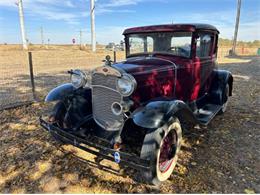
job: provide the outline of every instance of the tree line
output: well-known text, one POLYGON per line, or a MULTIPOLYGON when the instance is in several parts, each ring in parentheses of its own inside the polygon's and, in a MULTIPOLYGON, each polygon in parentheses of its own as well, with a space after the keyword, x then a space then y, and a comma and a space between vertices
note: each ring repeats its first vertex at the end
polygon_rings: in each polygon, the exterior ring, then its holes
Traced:
MULTIPOLYGON (((259 47, 260 49, 260 40, 255 40, 253 41, 238 41, 237 43, 237 47, 259 47)), ((229 39, 227 39, 219 38, 219 46, 232 46, 233 41, 229 39)))

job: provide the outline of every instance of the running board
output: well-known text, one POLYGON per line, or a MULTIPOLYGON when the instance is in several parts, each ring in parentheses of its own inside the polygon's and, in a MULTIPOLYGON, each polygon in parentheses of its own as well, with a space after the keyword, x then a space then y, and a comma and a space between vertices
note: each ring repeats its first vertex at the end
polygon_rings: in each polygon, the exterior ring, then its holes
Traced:
POLYGON ((196 111, 194 113, 195 116, 200 123, 204 125, 208 125, 208 124, 220 110, 221 109, 221 105, 210 104, 206 104, 203 108, 199 109, 196 111))

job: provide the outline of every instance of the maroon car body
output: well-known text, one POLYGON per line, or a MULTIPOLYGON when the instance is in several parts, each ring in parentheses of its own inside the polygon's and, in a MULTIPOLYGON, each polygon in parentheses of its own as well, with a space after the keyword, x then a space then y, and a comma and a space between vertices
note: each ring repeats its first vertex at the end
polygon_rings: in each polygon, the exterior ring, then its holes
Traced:
MULTIPOLYGON (((125 30, 124 35, 128 35, 133 33, 166 32, 185 31, 194 33, 192 39, 192 54, 190 58, 186 58, 158 53, 153 54, 153 58, 149 59, 142 58, 142 56, 136 56, 136 58, 131 58, 122 63, 113 66, 123 69, 130 74, 134 76, 139 84, 136 92, 133 97, 137 102, 151 100, 152 98, 161 97, 176 98, 188 102, 196 100, 201 95, 208 92, 214 72, 213 70, 216 69, 217 50, 218 30, 214 27, 210 25, 200 24, 176 24, 174 25, 165 25, 141 27, 133 28, 125 30), (201 32, 208 33, 213 37, 212 48, 209 55, 203 58, 200 58, 195 55, 196 53, 196 35, 201 32), (176 84, 175 94, 174 92, 174 81, 176 84), (175 76, 177 77, 175 81, 175 76)), ((126 49, 126 56, 131 57, 126 49)))
POLYGON ((146 180, 150 183, 156 184, 166 180, 171 174, 176 163, 181 144, 183 123, 206 125, 218 114, 224 113, 227 106, 228 99, 232 94, 233 77, 230 72, 217 69, 218 31, 213 25, 203 24, 171 24, 130 28, 124 31, 126 50, 126 60, 118 63, 112 63, 107 57, 105 65, 88 72, 78 70, 70 71, 72 83, 62 85, 52 90, 46 97, 46 101, 58 101, 50 115, 48 121, 41 119, 41 125, 59 139, 65 141, 94 154, 100 159, 113 159, 118 163, 138 169, 144 170, 143 174, 146 180), (81 144, 97 148, 99 152, 94 151, 81 144))

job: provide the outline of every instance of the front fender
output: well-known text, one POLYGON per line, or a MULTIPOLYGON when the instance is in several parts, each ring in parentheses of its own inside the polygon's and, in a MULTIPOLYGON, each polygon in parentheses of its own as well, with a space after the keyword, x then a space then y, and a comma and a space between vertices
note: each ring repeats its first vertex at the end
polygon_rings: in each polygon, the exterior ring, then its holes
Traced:
POLYGON ((175 116, 186 121, 197 124, 198 122, 197 120, 190 109, 183 101, 178 100, 174 100, 172 101, 157 101, 148 103, 146 106, 139 109, 134 112, 132 117, 135 124, 141 127, 146 128, 153 129, 161 127, 171 118, 169 117, 175 116))
POLYGON ((74 93, 72 92, 76 89, 71 83, 68 83, 61 85, 51 90, 48 94, 45 99, 45 102, 48 102, 60 100, 64 99, 64 97, 69 96, 67 95, 74 93))

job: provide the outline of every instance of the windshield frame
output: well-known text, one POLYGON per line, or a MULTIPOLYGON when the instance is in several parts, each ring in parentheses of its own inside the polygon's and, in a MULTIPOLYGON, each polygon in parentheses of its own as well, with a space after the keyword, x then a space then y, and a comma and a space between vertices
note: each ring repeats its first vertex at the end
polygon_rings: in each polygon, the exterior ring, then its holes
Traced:
POLYGON ((176 33, 178 32, 191 33, 190 51, 190 55, 187 57, 188 56, 176 55, 175 54, 165 51, 166 52, 162 51, 147 52, 143 52, 130 54, 130 48, 129 41, 129 37, 131 37, 131 35, 146 34, 162 33, 160 32, 142 32, 126 34, 125 37, 125 42, 126 58, 142 56, 147 56, 155 54, 159 54, 173 56, 187 59, 191 59, 192 57, 194 40, 194 32, 184 30, 186 31, 176 31, 162 32, 164 33, 176 33))

